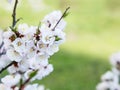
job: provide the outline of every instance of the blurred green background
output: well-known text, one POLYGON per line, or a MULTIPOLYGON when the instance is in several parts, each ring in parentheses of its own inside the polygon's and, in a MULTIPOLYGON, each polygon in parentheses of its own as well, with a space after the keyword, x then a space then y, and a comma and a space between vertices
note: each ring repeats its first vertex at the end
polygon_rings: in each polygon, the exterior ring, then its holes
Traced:
MULTIPOLYGON (((19 5, 17 11, 17 17, 21 17, 24 19, 19 22, 20 23, 26 22, 30 25, 38 25, 39 21, 47 14, 54 10, 62 10, 62 12, 69 6, 71 7, 69 16, 65 19, 68 23, 65 31, 67 35, 67 38, 65 43, 60 47, 60 51, 50 58, 50 62, 54 65, 54 72, 52 73, 47 77, 40 81, 34 81, 36 82, 40 82, 38 83, 43 84, 51 90, 95 90, 96 85, 100 82, 100 76, 106 71, 111 69, 109 62, 109 57, 112 53, 120 51, 120 0, 20 0, 19 5)), ((6 27, 11 25, 12 19, 11 17, 12 9, 13 4, 9 4, 4 0, 0 0, 0 27, 3 29, 7 28, 6 27)))

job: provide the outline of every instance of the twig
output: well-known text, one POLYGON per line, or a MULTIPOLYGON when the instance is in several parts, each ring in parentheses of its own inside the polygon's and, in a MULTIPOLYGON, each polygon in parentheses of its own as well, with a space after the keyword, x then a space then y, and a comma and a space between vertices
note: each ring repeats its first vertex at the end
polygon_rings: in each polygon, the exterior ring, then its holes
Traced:
POLYGON ((0 71, 0 74, 9 67, 15 63, 17 62, 14 61, 12 62, 5 67, 0 71))
POLYGON ((18 0, 15 0, 14 8, 13 11, 12 17, 13 19, 12 26, 13 28, 16 24, 18 20, 16 20, 16 10, 18 2, 18 0))
POLYGON ((0 46, 0 58, 1 56, 6 54, 6 50, 4 48, 4 42, 2 42, 0 46))
POLYGON ((29 83, 29 81, 33 78, 28 78, 22 85, 21 83, 19 90, 24 90, 25 85, 28 83, 29 83))
POLYGON ((64 16, 70 8, 69 6, 68 8, 66 8, 65 12, 63 14, 56 24, 52 30, 54 31, 57 26, 60 22, 64 16))
POLYGON ((3 41, 0 46, 0 49, 3 47, 4 43, 3 41))
POLYGON ((30 76, 24 83, 20 83, 20 87, 19 90, 24 90, 24 89, 26 85, 27 84, 28 84, 33 77, 37 74, 38 70, 33 71, 30 75, 30 76))
MULTIPOLYGON (((16 10, 18 2, 18 0, 15 0, 14 8, 13 11, 12 16, 13 20, 12 25, 12 27, 13 29, 16 24, 20 19, 17 19, 16 21, 16 10)), ((9 67, 15 63, 17 62, 14 61, 12 62, 5 67, 1 70, 0 69, 0 74, 9 67)), ((0 56, 4 55, 6 53, 5 49, 1 54, 0 52, 0 56)), ((1 46, 0 44, 0 49, 3 47, 4 43, 2 42, 1 46)))
POLYGON ((1 54, 0 52, 0 57, 3 55, 7 54, 6 53, 5 48, 1 54))

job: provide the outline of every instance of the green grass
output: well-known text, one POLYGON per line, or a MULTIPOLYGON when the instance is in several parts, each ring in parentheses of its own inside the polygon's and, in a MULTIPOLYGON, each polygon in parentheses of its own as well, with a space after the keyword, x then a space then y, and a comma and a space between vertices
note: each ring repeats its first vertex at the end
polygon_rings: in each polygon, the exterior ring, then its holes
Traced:
MULTIPOLYGON (((58 9, 62 9, 60 10, 64 11, 66 7, 70 6, 71 7, 69 16, 65 19, 68 23, 67 27, 65 31, 67 33, 67 37, 66 41, 61 47, 60 52, 59 52, 52 57, 51 56, 50 61, 54 66, 54 72, 47 77, 45 78, 41 81, 35 81, 38 82, 44 85, 52 90, 95 90, 96 85, 100 82, 100 76, 108 70, 110 70, 109 57, 112 53, 120 51, 120 11, 120 1, 118 0, 44 0, 46 4, 47 7, 42 10, 39 11, 33 10, 27 2, 27 0, 22 0, 23 4, 18 7, 17 16, 17 17, 21 17, 24 19, 19 22, 20 23, 21 23, 25 22, 31 25, 38 25, 39 21, 48 13, 52 11, 58 9)), ((10 25, 12 20, 11 17, 11 12, 9 12, 0 7, 0 26, 1 28, 5 28, 10 25)), ((5 3, 5 0, 1 0, 4 1, 5 3)))
POLYGON ((77 54, 71 53, 67 51, 63 50, 60 51, 60 52, 55 55, 51 58, 50 62, 53 63, 55 69, 54 72, 47 77, 42 80, 43 81, 37 81, 40 82, 42 84, 46 85, 46 87, 48 87, 52 90, 94 90, 96 85, 100 79, 100 75, 104 73, 106 70, 110 69, 110 65, 109 67, 108 62, 104 62, 105 59, 104 59, 100 57, 92 56, 85 54, 81 53, 77 54))

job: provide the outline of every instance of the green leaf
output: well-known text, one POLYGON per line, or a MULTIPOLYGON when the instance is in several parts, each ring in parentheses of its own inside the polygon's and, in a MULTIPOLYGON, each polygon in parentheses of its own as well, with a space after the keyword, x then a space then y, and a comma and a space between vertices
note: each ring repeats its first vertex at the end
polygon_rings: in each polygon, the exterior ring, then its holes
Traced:
POLYGON ((70 13, 68 12, 64 14, 63 17, 63 18, 67 17, 70 13))
POLYGON ((18 18, 16 21, 16 23, 20 21, 21 20, 23 20, 23 18, 18 18))
POLYGON ((57 36, 55 36, 55 41, 58 41, 62 39, 57 36))
POLYGON ((19 84, 21 86, 23 82, 23 81, 21 77, 19 84))
POLYGON ((14 32, 18 31, 17 30, 16 26, 15 28, 14 28, 10 26, 10 29, 14 32))
POLYGON ((30 78, 32 78, 37 74, 38 70, 35 70, 37 71, 33 71, 30 75, 30 78))

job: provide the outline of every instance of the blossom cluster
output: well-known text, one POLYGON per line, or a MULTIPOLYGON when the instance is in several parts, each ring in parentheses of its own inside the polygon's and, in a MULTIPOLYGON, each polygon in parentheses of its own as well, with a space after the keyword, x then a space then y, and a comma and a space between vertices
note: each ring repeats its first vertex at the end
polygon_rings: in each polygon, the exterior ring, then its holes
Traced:
MULTIPOLYGON (((29 85, 31 84, 27 85, 24 87, 24 90, 50 90, 48 89, 44 89, 46 88, 42 85, 34 84, 29 85)), ((19 90, 19 87, 15 86, 14 87, 10 87, 4 84, 0 84, 0 90, 19 90)))
POLYGON ((110 58, 110 62, 112 66, 112 70, 111 71, 107 71, 106 73, 101 76, 101 83, 98 84, 96 88, 96 90, 120 90, 120 52, 113 54, 110 58))
MULTIPOLYGON (((2 34, 0 38, 1 38, 1 43, 4 43, 3 50, 0 48, 1 53, 4 49, 6 53, 7 54, 0 56, 0 70, 1 70, 11 62, 12 62, 12 65, 8 67, 8 69, 9 75, 7 75, 3 78, 1 80, 0 88, 4 88, 1 90, 19 90, 18 86, 20 83, 20 81, 25 82, 29 80, 32 81, 37 80, 35 79, 40 80, 51 73, 53 70, 53 65, 49 63, 49 59, 54 53, 58 52, 59 48, 59 45, 63 43, 65 40, 65 36, 64 29, 66 25, 66 23, 62 18, 61 20, 62 15, 61 11, 53 11, 53 12, 44 17, 45 18, 41 21, 41 25, 37 26, 30 26, 27 24, 26 23, 20 24, 14 28, 10 27, 4 32, 2 34), (37 73, 33 76, 35 77, 30 76, 35 72, 37 73)), ((24 90, 40 90, 44 90, 43 87, 36 84, 32 84, 34 85, 28 85, 24 86, 24 90)))

